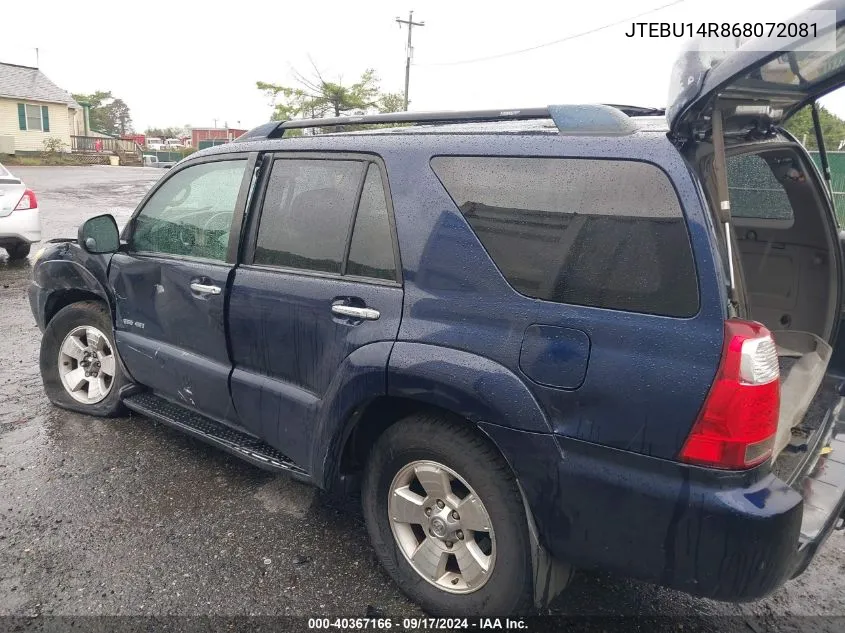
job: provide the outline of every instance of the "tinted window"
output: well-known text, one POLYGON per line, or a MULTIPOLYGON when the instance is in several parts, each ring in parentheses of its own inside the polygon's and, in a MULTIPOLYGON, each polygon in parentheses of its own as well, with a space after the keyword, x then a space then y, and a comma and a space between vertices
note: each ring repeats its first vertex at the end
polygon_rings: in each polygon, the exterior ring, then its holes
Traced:
POLYGON ((665 174, 655 167, 641 162, 527 158, 463 157, 435 157, 431 165, 486 249, 512 286, 525 295, 551 301, 673 316, 690 316, 698 311, 697 283, 688 234, 675 192, 665 174))
POLYGON ((356 218, 347 266, 346 273, 356 275, 388 280, 396 280, 396 273, 392 239, 385 193, 379 168, 371 164, 367 173, 356 218))
POLYGON ((282 159, 274 161, 269 184, 265 197, 257 239, 254 263, 328 272, 340 273, 349 226, 357 195, 364 163, 355 161, 305 160, 282 159))
POLYGON ((247 161, 243 159, 200 164, 183 169, 167 180, 152 196, 136 218, 131 243, 132 249, 138 251, 180 255, 225 261, 233 213, 247 161))
MULTIPOLYGON (((784 187, 775 176, 770 165, 763 157, 753 154, 747 154, 728 157, 726 161, 732 217, 793 221, 793 211, 784 187)), ((792 160, 782 166, 784 170, 789 169, 792 160)))

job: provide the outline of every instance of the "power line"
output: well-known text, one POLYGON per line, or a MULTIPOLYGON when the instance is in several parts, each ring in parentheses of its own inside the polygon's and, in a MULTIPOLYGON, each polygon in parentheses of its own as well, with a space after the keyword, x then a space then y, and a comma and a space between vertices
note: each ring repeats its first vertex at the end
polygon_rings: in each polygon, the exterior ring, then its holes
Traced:
POLYGON ((414 64, 416 66, 447 66, 474 63, 496 59, 528 52, 582 37, 635 20, 639 18, 685 2, 687 0, 676 0, 671 2, 627 18, 556 40, 526 48, 479 58, 449 62, 414 64))

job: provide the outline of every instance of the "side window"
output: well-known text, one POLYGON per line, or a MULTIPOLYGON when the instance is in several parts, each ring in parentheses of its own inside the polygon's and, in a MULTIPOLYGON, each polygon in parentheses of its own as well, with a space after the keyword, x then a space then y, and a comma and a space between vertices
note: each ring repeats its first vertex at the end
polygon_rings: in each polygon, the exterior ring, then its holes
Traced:
POLYGON ((386 197, 379 168, 375 164, 371 164, 368 169, 355 222, 347 265, 346 274, 389 280, 396 280, 396 269, 386 197))
POLYGON ((528 296, 555 302, 682 317, 698 312, 698 286, 689 237, 677 196, 666 175, 656 167, 642 162, 543 158, 434 157, 431 166, 504 276, 517 291, 528 296))
POLYGON ((350 223, 364 166, 360 161, 339 160, 277 159, 273 164, 260 221, 253 263, 336 273, 340 273, 350 223))
POLYGON ((183 169, 164 182, 148 201, 135 220, 130 246, 133 251, 178 255, 225 261, 233 213, 247 163, 246 159, 242 159, 199 164, 183 169))
MULTIPOLYGON (((775 176, 771 164, 761 156, 756 154, 745 154, 728 157, 726 163, 731 209, 731 215, 736 218, 745 218, 763 220, 773 220, 791 225, 794 220, 792 207, 783 185, 775 176)), ((792 164, 790 159, 787 164, 774 165, 785 174, 792 164)))

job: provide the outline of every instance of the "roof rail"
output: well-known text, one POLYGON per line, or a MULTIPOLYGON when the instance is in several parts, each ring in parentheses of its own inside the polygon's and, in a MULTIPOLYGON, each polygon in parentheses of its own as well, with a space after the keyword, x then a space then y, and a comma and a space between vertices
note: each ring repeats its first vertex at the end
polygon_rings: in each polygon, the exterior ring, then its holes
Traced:
POLYGON ((383 114, 307 119, 297 119, 263 124, 251 130, 236 140, 243 141, 282 137, 287 129, 325 128, 355 125, 371 125, 404 123, 413 124, 441 124, 519 120, 552 119, 560 132, 570 134, 599 134, 612 135, 629 134, 635 129, 628 117, 649 114, 658 114, 662 112, 656 109, 633 106, 616 106, 601 104, 574 104, 522 109, 417 112, 400 112, 383 114))

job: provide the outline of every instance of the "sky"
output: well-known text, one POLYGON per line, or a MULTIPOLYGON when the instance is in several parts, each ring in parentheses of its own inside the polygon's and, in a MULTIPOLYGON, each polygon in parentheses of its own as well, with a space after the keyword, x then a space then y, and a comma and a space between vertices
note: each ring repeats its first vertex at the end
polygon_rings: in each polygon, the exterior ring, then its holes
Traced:
MULTIPOLYGON (((0 61, 35 66, 37 46, 39 68, 56 84, 74 94, 108 90, 129 104, 136 130, 168 126, 224 126, 249 128, 269 120, 272 108, 267 98, 254 86, 257 80, 291 85, 293 68, 307 75, 313 62, 325 77, 353 83, 367 67, 376 70, 383 91, 403 92, 407 30, 394 21, 414 9, 414 21, 424 21, 426 26, 414 28, 410 91, 411 110, 532 107, 555 103, 604 102, 664 107, 672 63, 685 40, 624 37, 633 21, 704 22, 784 20, 817 2, 812 0, 683 0, 644 16, 635 16, 673 2, 669 0, 509 1, 497 0, 387 0, 299 2, 239 0, 235 2, 172 0, 87 0, 82 3, 40 0, 36 22, 28 2, 4 2, 3 23, 23 25, 18 29, 4 29, 0 61), (558 40, 618 22, 616 26, 527 52, 465 63, 558 40)), ((826 105, 845 117, 845 89, 841 98, 830 98, 826 105)))

